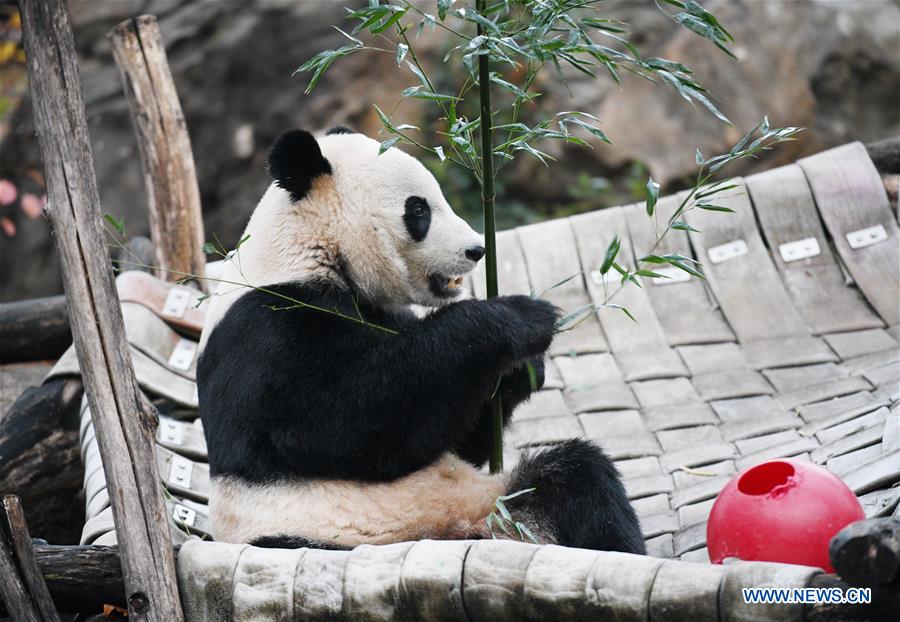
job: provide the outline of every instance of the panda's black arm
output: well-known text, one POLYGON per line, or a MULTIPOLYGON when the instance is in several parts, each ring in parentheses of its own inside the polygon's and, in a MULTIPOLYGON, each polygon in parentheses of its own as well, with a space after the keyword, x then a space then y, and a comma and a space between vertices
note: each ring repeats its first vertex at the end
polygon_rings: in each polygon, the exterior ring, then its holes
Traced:
MULTIPOLYGON (((520 404, 528 400, 533 390, 539 390, 544 384, 544 366, 543 357, 535 357, 504 375, 501 380, 499 388, 501 399, 504 428, 508 425, 514 411, 520 404), (529 371, 528 364, 533 371, 529 371)), ((483 404, 476 426, 452 449, 459 457, 476 466, 482 466, 489 458, 492 445, 493 413, 490 399, 483 404)))
POLYGON ((525 297, 507 297, 484 301, 465 301, 449 305, 389 337, 370 332, 372 328, 358 327, 347 333, 346 343, 355 343, 355 356, 344 357, 343 368, 330 393, 332 400, 320 406, 328 418, 297 431, 296 443, 279 435, 273 442, 290 452, 297 445, 312 453, 317 443, 325 442, 334 447, 334 456, 322 456, 318 463, 333 458, 340 466, 338 475, 366 479, 388 479, 409 473, 434 461, 439 455, 456 447, 483 417, 485 401, 493 391, 500 376, 518 361, 544 352, 552 339, 557 312, 551 304, 525 297), (340 443, 327 438, 339 433, 340 443))

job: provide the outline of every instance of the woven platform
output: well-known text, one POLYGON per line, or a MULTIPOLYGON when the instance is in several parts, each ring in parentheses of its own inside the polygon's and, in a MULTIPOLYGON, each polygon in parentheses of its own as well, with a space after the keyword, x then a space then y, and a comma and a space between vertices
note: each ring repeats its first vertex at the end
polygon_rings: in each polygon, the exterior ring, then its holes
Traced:
MULTIPOLYGON (((670 279, 622 289, 612 301, 629 309, 639 324, 614 309, 605 309, 555 340, 549 355, 545 388, 517 412, 507 439, 507 469, 514 464, 519 448, 536 447, 575 437, 594 438, 616 462, 639 517, 651 556, 706 562, 706 521, 713 499, 734 472, 769 458, 796 457, 822 464, 839 475, 859 495, 868 516, 898 515, 900 450, 900 235, 880 178, 861 144, 853 143, 741 181, 743 190, 725 201, 737 214, 691 212, 689 222, 703 234, 671 233, 660 250, 695 256, 705 264, 706 282, 675 271, 670 279)), ((138 382, 163 414, 157 435, 159 464, 177 540, 192 533, 208 538, 208 469, 194 381, 196 341, 203 314, 191 309, 196 292, 155 281, 156 295, 144 298, 130 294, 148 286, 147 275, 125 272, 118 281, 138 382)), ((566 311, 604 299, 604 283, 596 269, 613 234, 622 237, 621 252, 630 259, 647 252, 655 236, 641 205, 614 208, 519 228, 499 236, 500 289, 503 294, 539 292, 571 274, 585 273, 545 295, 566 311)), ((81 422, 87 516, 81 543, 111 544, 116 540, 99 454, 86 404, 81 422)), ((51 374, 77 373, 77 362, 70 351, 51 374)), ((657 207, 661 219, 677 204, 678 197, 667 197, 657 207)), ((482 280, 474 275, 476 295, 482 280)))

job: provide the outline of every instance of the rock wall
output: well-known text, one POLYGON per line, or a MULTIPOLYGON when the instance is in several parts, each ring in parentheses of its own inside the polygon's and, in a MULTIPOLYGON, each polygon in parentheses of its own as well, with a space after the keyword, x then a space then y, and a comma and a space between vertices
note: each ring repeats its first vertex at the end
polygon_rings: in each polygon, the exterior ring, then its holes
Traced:
MULTIPOLYGON (((767 168, 848 140, 873 140, 900 132, 898 97, 900 90, 900 9, 894 0, 792 1, 719 0, 706 3, 736 37, 738 62, 730 61, 707 42, 673 24, 650 2, 617 1, 602 3, 605 13, 633 24, 633 40, 646 55, 660 55, 685 62, 713 93, 736 127, 725 126, 703 110, 693 108, 668 89, 632 78, 621 89, 606 80, 592 82, 572 74, 566 91, 551 74, 544 76, 546 110, 581 108, 600 117, 615 146, 590 150, 558 149, 562 164, 549 171, 529 158, 517 161, 505 185, 509 199, 525 205, 524 219, 549 215, 533 213, 534 196, 551 207, 571 200, 567 190, 581 172, 616 179, 635 161, 645 162, 654 178, 673 188, 692 171, 695 146, 709 154, 728 147, 740 133, 768 113, 773 124, 807 126, 802 139, 758 165, 767 168)), ((104 35, 120 19, 147 12, 158 16, 193 143, 208 235, 214 232, 228 245, 234 242, 268 181, 264 168, 265 149, 281 130, 294 126, 317 129, 343 123, 373 134, 379 128, 371 103, 392 109, 400 89, 416 82, 410 74, 397 72, 390 54, 360 54, 336 63, 310 97, 303 94, 307 77, 290 74, 316 51, 342 45, 342 36, 330 27, 342 21, 344 1, 257 0, 250 2, 162 0, 71 1, 103 212, 124 217, 129 235, 146 232, 146 208, 135 141, 118 74, 104 35)), ((0 301, 59 293, 62 283, 47 222, 13 205, 0 210, 16 224, 15 237, 0 230, 0 301)), ((31 171, 40 167, 27 96, 7 124, 9 131, 0 137, 0 178, 40 185, 31 171)), ((438 35, 426 35, 422 53, 431 62, 440 62, 447 45, 438 35)))

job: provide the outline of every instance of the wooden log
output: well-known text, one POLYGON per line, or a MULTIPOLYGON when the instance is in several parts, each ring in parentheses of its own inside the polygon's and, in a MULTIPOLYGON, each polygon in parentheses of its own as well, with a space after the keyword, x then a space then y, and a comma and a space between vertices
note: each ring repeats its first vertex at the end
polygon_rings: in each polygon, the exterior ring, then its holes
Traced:
POLYGON ((60 295, 17 302, 0 304, 0 364, 59 358, 72 342, 72 336, 68 321, 65 296, 60 295))
MULTIPOLYGON (((187 549, 175 549, 183 581, 210 597, 202 609, 194 611, 198 619, 218 620, 231 614, 235 571, 243 578, 239 597, 248 605, 261 602, 254 596, 269 599, 284 579, 293 586, 293 619, 358 620, 343 609, 345 574, 352 551, 281 551, 269 556, 256 549, 250 559, 244 560, 245 545, 191 542, 187 549)), ((686 607, 691 599, 691 578, 717 572, 724 576, 722 567, 660 560, 653 558, 594 552, 598 558, 583 588, 565 593, 569 606, 581 594, 585 607, 600 619, 647 620, 649 605, 667 603, 667 608, 681 600, 686 607), (661 564, 666 564, 672 572, 662 581, 656 576, 661 564), (681 592, 671 590, 673 578, 683 587, 681 592), (651 587, 659 579, 662 585, 651 587)), ((420 542, 409 548, 407 556, 380 568, 375 577, 396 576, 392 564, 401 566, 399 587, 392 581, 378 587, 389 593, 401 619, 468 620, 484 613, 463 597, 462 579, 468 564, 458 553, 470 549, 472 541, 453 542, 420 542), (428 555, 412 560, 408 558, 418 548, 428 555), (427 586, 427 599, 418 591, 427 586)), ((122 605, 126 598, 116 546, 35 546, 34 553, 58 612, 98 612, 104 604, 122 605)), ((796 605, 806 621, 827 622, 846 620, 894 620, 900 604, 900 591, 888 588, 873 588, 871 605, 839 604, 796 605)), ((553 574, 523 575, 528 567, 510 573, 512 589, 499 594, 497 604, 516 611, 533 602, 534 590, 544 578, 564 581, 569 573, 565 549, 560 549, 553 574)), ((705 603, 709 608, 728 607, 731 615, 743 619, 765 619, 761 606, 732 601, 725 603, 705 603)), ((837 575, 815 574, 807 587, 847 590, 850 586, 837 575)), ((371 610, 353 612, 367 619, 383 619, 385 600, 369 590, 368 597, 377 606, 371 610)), ((765 578, 765 585, 779 585, 785 565, 765 578)), ((389 547, 368 547, 367 558, 389 547)), ((551 601, 545 601, 549 619, 554 619, 551 601)), ((585 551, 571 551, 577 559, 590 554, 585 551)), ((517 620, 521 617, 502 617, 495 620, 517 620)), ((0 602, 0 617, 7 614, 0 602)), ((349 595, 360 603, 359 593, 349 595)), ((203 599, 193 596, 194 605, 203 599)))
POLYGON ((887 517, 864 520, 852 523, 841 530, 832 538, 829 548, 831 562, 838 574, 848 583, 855 586, 873 587, 897 583, 900 579, 900 518, 887 517))
POLYGON ((154 452, 154 416, 142 404, 130 361, 121 312, 105 242, 72 29, 65 0, 22 0, 20 4, 30 86, 49 199, 48 214, 60 254, 74 340, 109 487, 128 597, 130 619, 175 622, 183 619, 176 583, 174 558, 154 452))
POLYGON ((0 422, 0 494, 15 493, 23 499, 27 519, 34 534, 53 542, 76 542, 84 519, 83 500, 79 498, 83 483, 83 468, 79 452, 78 415, 83 390, 81 378, 53 378, 40 386, 26 389, 12 405, 0 422))
POLYGON ((20 499, 14 495, 6 495, 3 499, 3 505, 6 515, 11 541, 16 554, 21 574, 27 586, 35 608, 44 622, 59 622, 60 619, 49 592, 41 570, 36 561, 31 540, 20 499))
POLYGON ((882 173, 900 173, 900 138, 896 137, 892 137, 871 143, 865 145, 867 152, 878 170, 882 173))
POLYGON ((0 537, 0 594, 12 619, 18 622, 41 622, 40 615, 31 599, 23 579, 18 569, 10 546, 6 543, 5 538, 0 537))
MULTIPOLYGON (((114 57, 121 73, 136 132, 149 208, 151 238, 154 242, 160 278, 175 282, 187 274, 204 276, 205 258, 202 249, 204 238, 200 199, 190 141, 184 117, 169 68, 162 39, 156 19, 150 14, 120 22, 108 34, 114 57)), ((205 281, 199 280, 201 288, 205 281)))
MULTIPOLYGON (((126 607, 126 598, 119 556, 118 547, 36 545, 33 550, 36 562, 47 584, 49 593, 57 610, 64 613, 93 613, 101 611, 104 604, 126 607)), ((8 614, 8 609, 0 602, 0 618, 8 614)))
MULTIPOLYGON (((895 589, 872 588, 872 602, 868 604, 840 603, 830 603, 808 604, 803 606, 803 621, 808 622, 895 622, 897 618, 897 612, 900 607, 900 592, 895 589)), ((844 594, 851 586, 835 574, 821 574, 813 577, 809 587, 821 589, 838 589, 844 594)))

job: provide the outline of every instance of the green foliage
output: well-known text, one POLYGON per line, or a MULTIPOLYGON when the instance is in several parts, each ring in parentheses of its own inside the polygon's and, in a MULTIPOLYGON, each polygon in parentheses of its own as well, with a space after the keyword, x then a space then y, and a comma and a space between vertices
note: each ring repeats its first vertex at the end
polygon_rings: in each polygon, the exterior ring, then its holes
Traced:
MULTIPOLYGON (((428 100, 438 107, 443 128, 438 132, 445 144, 436 145, 430 140, 416 140, 380 110, 379 115, 387 132, 394 136, 382 145, 410 143, 440 158, 462 165, 482 181, 484 156, 474 136, 479 130, 481 119, 464 116, 465 102, 492 87, 507 98, 492 110, 493 129, 505 138, 492 142, 491 156, 498 158, 495 174, 522 152, 546 164, 553 159, 539 145, 549 139, 592 148, 592 141, 610 143, 597 118, 583 111, 562 111, 532 123, 522 122, 522 106, 541 97, 534 81, 541 70, 549 66, 565 83, 564 65, 591 77, 606 75, 618 84, 624 71, 670 86, 688 101, 700 103, 719 118, 728 121, 712 102, 707 91, 693 79, 691 71, 680 63, 663 58, 644 58, 626 37, 628 25, 598 16, 600 0, 503 0, 485 4, 483 11, 458 1, 439 0, 436 5, 436 17, 407 0, 395 3, 372 0, 362 9, 348 11, 348 19, 356 23, 349 34, 341 31, 351 43, 339 48, 320 52, 300 66, 297 71, 312 73, 306 91, 310 91, 335 60, 358 51, 367 50, 393 54, 399 67, 407 69, 417 82, 400 92, 401 98, 428 100), (409 35, 421 33, 425 28, 446 30, 454 41, 443 62, 457 59, 465 71, 465 78, 449 92, 439 92, 417 57, 409 35), (481 86, 476 66, 480 57, 487 57, 496 68, 510 70, 515 79, 495 70, 488 73, 490 84, 481 86), (367 34, 382 47, 364 43, 357 35, 367 34)), ((711 41, 728 53, 727 45, 734 41, 714 16, 695 1, 668 3, 681 10, 669 16, 678 23, 711 41)))
POLYGON ((538 543, 537 539, 531 531, 522 523, 514 519, 506 506, 506 502, 519 496, 533 492, 536 488, 529 488, 498 497, 495 501, 495 506, 496 510, 491 512, 485 519, 488 530, 492 537, 496 539, 497 535, 494 529, 498 529, 510 537, 514 535, 523 542, 527 538, 534 543, 538 543))
MULTIPOLYGON (((549 140, 591 148, 598 143, 610 143, 597 118, 585 111, 561 111, 534 120, 523 118, 523 106, 540 98, 535 79, 546 66, 555 71, 565 85, 565 66, 592 78, 603 75, 620 84, 622 70, 672 88, 687 102, 698 103, 725 123, 730 122, 716 107, 706 90, 693 79, 690 69, 675 61, 659 57, 644 58, 627 37, 628 25, 598 16, 599 0, 477 0, 474 6, 453 0, 436 0, 437 18, 410 1, 369 0, 367 7, 348 11, 348 18, 356 23, 344 47, 319 53, 298 68, 312 73, 307 93, 336 59, 361 50, 375 50, 393 55, 399 68, 407 67, 416 83, 404 89, 399 96, 427 101, 437 108, 438 136, 414 138, 417 127, 396 122, 376 105, 376 111, 389 137, 381 144, 381 151, 405 142, 468 170, 480 185, 485 227, 487 296, 497 295, 497 280, 494 206, 495 178, 506 164, 522 153, 547 165, 553 158, 544 146, 549 140), (463 70, 463 78, 438 90, 417 57, 408 33, 420 34, 425 28, 446 30, 453 42, 443 64, 457 59, 463 70), (370 46, 355 36, 363 33, 385 47, 370 46), (471 113, 467 103, 476 98, 479 105, 478 117, 471 113)), ((614 236, 598 269, 604 283, 603 307, 618 309, 634 320, 629 310, 610 302, 615 293, 606 291, 607 274, 618 273, 620 288, 629 282, 642 288, 641 278, 666 278, 662 273, 641 266, 641 262, 667 264, 700 278, 703 274, 682 256, 651 254, 670 230, 697 231, 683 219, 690 210, 730 211, 712 200, 729 187, 726 183, 705 187, 711 176, 731 162, 752 156, 793 135, 797 128, 770 130, 766 120, 746 135, 730 152, 706 160, 697 150, 696 160, 700 170, 693 190, 666 223, 647 257, 630 266, 618 259, 621 240, 614 236)), ((727 46, 735 41, 718 19, 695 0, 662 0, 676 12, 657 4, 671 19, 734 57, 727 46)), ((495 419, 491 471, 496 471, 501 463, 499 395, 492 402, 495 419)), ((649 178, 645 185, 645 210, 656 228, 659 185, 649 178)), ((557 330, 570 330, 596 310, 592 304, 569 313, 558 322, 557 330)), ((550 287, 560 287, 568 278, 550 287)))

